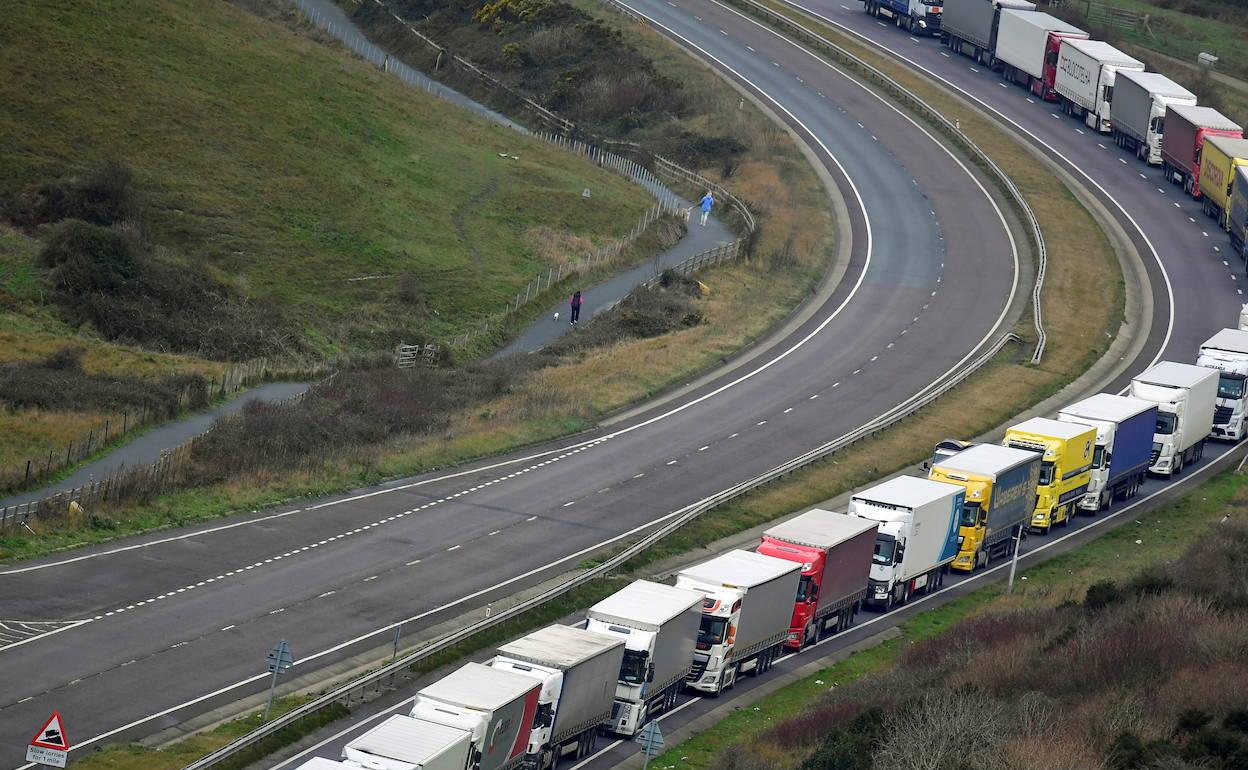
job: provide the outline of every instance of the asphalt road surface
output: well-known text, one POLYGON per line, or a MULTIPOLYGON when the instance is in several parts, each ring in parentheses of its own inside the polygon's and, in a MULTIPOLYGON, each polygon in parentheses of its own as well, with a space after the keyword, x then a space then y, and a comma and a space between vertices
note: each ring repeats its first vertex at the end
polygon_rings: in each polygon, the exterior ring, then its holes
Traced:
POLYGON ((263 654, 281 637, 291 641, 299 674, 389 640, 395 623, 404 620, 406 633, 528 585, 578 562, 584 553, 643 529, 676 510, 851 430, 938 380, 1001 331, 1011 298, 1021 285, 1013 246, 991 196, 924 130, 834 70, 745 21, 726 14, 722 28, 701 33, 811 145, 848 202, 853 249, 844 278, 809 320, 752 363, 619 425, 560 444, 338 497, 78 551, 0 570, 4 621, 58 621, 57 630, 0 649, 0 768, 22 765, 22 746, 52 710, 60 709, 79 749, 154 732, 264 687, 263 654))

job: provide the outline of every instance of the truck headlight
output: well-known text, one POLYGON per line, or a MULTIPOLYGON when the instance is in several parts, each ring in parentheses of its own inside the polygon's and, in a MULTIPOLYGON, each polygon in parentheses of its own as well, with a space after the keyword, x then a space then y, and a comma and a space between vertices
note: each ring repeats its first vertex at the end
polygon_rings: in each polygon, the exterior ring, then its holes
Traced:
POLYGON ((798 641, 800 634, 794 631, 790 631, 787 635, 787 641, 798 641))
POLYGON ((966 537, 959 535, 957 539, 957 543, 959 548, 961 548, 966 537))

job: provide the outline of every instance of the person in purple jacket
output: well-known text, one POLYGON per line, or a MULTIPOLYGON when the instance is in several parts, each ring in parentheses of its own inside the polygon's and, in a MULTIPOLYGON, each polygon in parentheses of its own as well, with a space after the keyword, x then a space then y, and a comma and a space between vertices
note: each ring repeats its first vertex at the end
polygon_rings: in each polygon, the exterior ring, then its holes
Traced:
POLYGON ((579 321, 580 313, 583 302, 582 292, 578 290, 570 297, 571 325, 577 325, 579 321))

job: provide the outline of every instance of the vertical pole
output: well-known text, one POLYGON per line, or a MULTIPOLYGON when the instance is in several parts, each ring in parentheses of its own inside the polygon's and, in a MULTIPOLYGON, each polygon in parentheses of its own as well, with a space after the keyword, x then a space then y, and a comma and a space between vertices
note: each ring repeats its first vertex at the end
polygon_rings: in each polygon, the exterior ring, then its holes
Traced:
POLYGON ((28 483, 30 478, 31 472, 31 462, 28 458, 26 465, 25 478, 23 484, 28 483))
POLYGON ((401 635, 401 625, 395 627, 395 631, 393 645, 392 659, 396 659, 401 635))
POLYGON ((266 706, 262 720, 262 724, 267 723, 274 697, 275 687, 280 666, 280 660, 278 665, 275 664, 266 706))
POLYGON ((652 720, 647 726, 646 749, 644 753, 643 770, 648 770, 648 764, 653 747, 654 727, 656 723, 652 720))
POLYGON ((1021 541, 1022 528, 1020 526, 1016 534, 1015 539, 1007 587, 1007 594, 1012 594, 1015 578, 1016 570, 1019 554, 1019 548, 1021 541))

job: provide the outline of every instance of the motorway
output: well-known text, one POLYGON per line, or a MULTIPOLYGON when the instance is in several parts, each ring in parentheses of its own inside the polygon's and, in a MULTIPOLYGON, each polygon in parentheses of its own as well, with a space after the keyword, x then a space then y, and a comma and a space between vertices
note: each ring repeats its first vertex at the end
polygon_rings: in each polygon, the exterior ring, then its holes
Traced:
MULTIPOLYGON (((998 80, 968 60, 948 56, 934 39, 916 39, 866 16, 859 4, 830 0, 820 6, 831 20, 869 41, 900 52, 910 62, 974 99, 1082 179, 1119 222, 1142 254, 1152 289, 1154 312, 1148 343, 1135 364, 1107 389, 1118 390, 1130 377, 1160 356, 1190 362, 1198 345, 1217 329, 1235 324, 1242 299, 1242 264, 1223 253, 1229 250, 1224 234, 1213 228, 1196 203, 1162 181, 1160 175, 1101 138, 1090 136, 1082 125, 1061 115, 1050 105, 1037 103, 1018 87, 1001 88, 998 80)), ((792 45, 788 54, 773 50, 763 53, 757 41, 767 35, 757 24, 714 0, 623 0, 628 7, 648 18, 653 25, 732 76, 746 69, 730 38, 746 34, 750 52, 782 69, 799 66, 807 56, 792 45)), ((1127 522, 1169 500, 1233 458, 1226 444, 1209 444, 1203 461, 1172 482, 1149 478, 1136 500, 1097 517, 1079 516, 1069 529, 1024 540, 1020 560, 1023 566, 1078 546, 1104 529, 1127 522)), ((1003 577, 1008 563, 968 576, 951 576, 943 590, 887 614, 864 613, 851 630, 823 640, 817 648, 779 660, 775 670, 780 673, 832 654, 919 611, 930 602, 939 602, 1003 577)), ((384 716, 410 708, 410 692, 353 712, 349 725, 324 731, 308 748, 274 765, 274 770, 289 770, 311 756, 338 757, 344 744, 384 716)), ((694 720, 766 683, 770 679, 744 677, 736 689, 716 700, 684 695, 676 710, 660 718, 670 746, 694 720)), ((605 770, 621 765, 638 768, 639 745, 629 741, 610 741, 582 763, 564 765, 569 770, 605 770)), ((800 92, 807 83, 793 84, 787 92, 800 92)))
POLYGON ((752 87, 813 149, 848 205, 846 274, 807 320, 757 358, 674 399, 603 430, 528 451, 366 490, 172 532, 157 533, 0 569, 1 621, 44 622, 48 630, 0 648, 0 768, 22 765, 22 746, 53 709, 61 711, 77 750, 154 732, 265 688, 264 654, 281 637, 290 641, 299 675, 387 643, 399 622, 407 634, 573 567, 587 554, 652 526, 677 510, 848 432, 945 377, 1008 327, 1014 298, 1027 290, 1011 235, 989 192, 925 130, 846 77, 746 21, 731 18, 709 36, 752 87))

